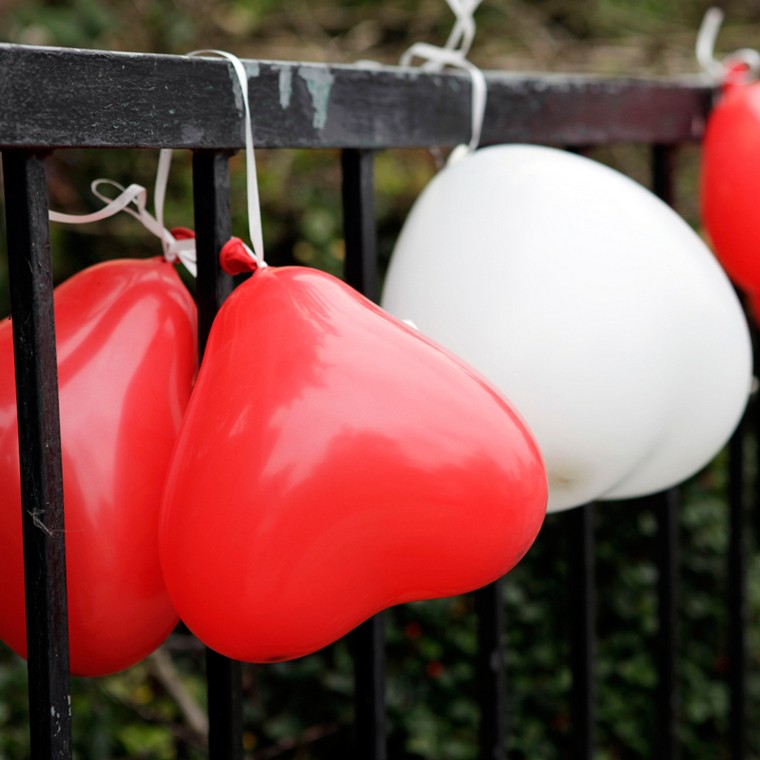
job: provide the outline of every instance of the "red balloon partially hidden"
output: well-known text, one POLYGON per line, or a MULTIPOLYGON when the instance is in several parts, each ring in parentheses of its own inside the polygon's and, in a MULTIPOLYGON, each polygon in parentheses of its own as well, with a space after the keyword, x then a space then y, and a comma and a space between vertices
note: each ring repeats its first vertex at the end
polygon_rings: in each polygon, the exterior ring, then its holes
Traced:
MULTIPOLYGON (((160 644, 176 624, 177 616, 163 583, 158 554, 158 511, 167 469, 197 368, 195 305, 171 264, 159 259, 143 261, 113 261, 85 269, 55 289, 55 301, 63 470, 71 672, 78 675, 104 675, 126 668, 143 658, 160 644)), ((11 321, 0 324, 0 535, 0 638, 22 656, 26 656, 25 606, 17 422, 11 321)))
POLYGON ((467 365, 328 274, 301 267, 259 270, 227 299, 215 321, 175 453, 162 508, 159 548, 167 586, 182 620, 207 645, 228 657, 251 662, 279 661, 302 656, 326 646, 381 609, 403 602, 460 594, 484 585, 508 572, 529 549, 543 521, 548 493, 541 456, 526 426, 503 397, 467 365))
POLYGON ((760 226, 757 213, 757 200, 760 195, 760 83, 748 83, 742 80, 742 72, 736 71, 725 87, 721 98, 709 117, 702 148, 702 162, 700 196, 702 217, 717 257, 728 274, 735 283, 749 291, 760 291, 760 226))

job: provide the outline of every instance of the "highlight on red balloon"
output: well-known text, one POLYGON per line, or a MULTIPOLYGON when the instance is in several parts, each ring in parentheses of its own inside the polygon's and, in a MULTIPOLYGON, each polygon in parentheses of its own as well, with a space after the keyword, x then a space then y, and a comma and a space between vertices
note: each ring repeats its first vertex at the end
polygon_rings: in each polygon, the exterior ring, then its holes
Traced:
MULTIPOLYGON (((193 300, 172 265, 162 259, 111 261, 85 269, 54 289, 65 515, 70 667, 74 675, 101 676, 132 666, 160 646, 179 619, 165 587, 158 554, 159 505, 172 453, 197 370, 196 310, 193 300)), ((11 320, 0 323, 0 509, 0 638, 22 657, 27 653, 17 419, 11 320)))
POLYGON ((760 84, 736 68, 730 75, 717 102, 709 116, 702 145, 700 184, 700 205, 702 220, 716 256, 732 280, 743 289, 752 293, 760 293, 760 227, 757 223, 757 200, 760 194, 760 84))
POLYGON ((260 269, 225 301, 214 322, 167 480, 160 525, 161 562, 169 594, 183 621, 209 648, 240 661, 265 662, 298 658, 330 644, 379 610, 405 602, 460 594, 490 583, 510 570, 528 550, 540 529, 546 509, 547 483, 541 455, 524 421, 503 396, 472 368, 330 275, 300 266, 260 269))

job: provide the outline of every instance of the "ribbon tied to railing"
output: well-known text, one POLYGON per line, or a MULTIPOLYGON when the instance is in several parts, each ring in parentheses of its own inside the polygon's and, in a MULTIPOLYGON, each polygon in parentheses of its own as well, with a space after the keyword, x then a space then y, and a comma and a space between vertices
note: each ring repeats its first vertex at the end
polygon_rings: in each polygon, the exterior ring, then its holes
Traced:
POLYGON ((476 31, 474 13, 482 0, 445 0, 456 17, 456 22, 444 46, 437 46, 423 42, 416 43, 406 50, 399 61, 401 66, 410 66, 414 58, 423 58, 422 70, 430 72, 441 71, 447 66, 464 70, 470 74, 472 85, 471 136, 468 143, 456 147, 449 156, 448 163, 453 163, 474 151, 480 142, 487 98, 487 86, 485 75, 477 66, 467 59, 476 31))
POLYGON ((720 81, 724 81, 736 74, 757 78, 760 73, 760 52, 750 48, 741 48, 719 59, 715 57, 715 47, 718 35, 724 19, 724 14, 722 10, 716 7, 712 7, 705 13, 697 35, 695 50, 697 60, 704 72, 720 81))
MULTIPOLYGON (((164 206, 172 153, 171 149, 160 150, 154 190, 155 216, 147 210, 147 190, 141 185, 133 183, 126 187, 110 179, 98 178, 91 183, 91 192, 106 204, 103 208, 88 214, 70 214, 50 210, 49 217, 52 222, 71 224, 87 224, 111 217, 123 211, 140 221, 145 228, 160 239, 165 257, 169 262, 180 261, 192 276, 197 275, 195 238, 191 230, 184 228, 167 229, 164 224, 164 206), (112 199, 101 191, 102 186, 115 187, 120 193, 112 199)), ((265 267, 263 238, 252 128, 252 121, 246 72, 242 63, 236 56, 221 50, 200 50, 191 52, 190 56, 221 56, 231 63, 241 90, 244 109, 247 205, 250 246, 234 236, 223 247, 221 254, 222 266, 231 274, 265 267)))

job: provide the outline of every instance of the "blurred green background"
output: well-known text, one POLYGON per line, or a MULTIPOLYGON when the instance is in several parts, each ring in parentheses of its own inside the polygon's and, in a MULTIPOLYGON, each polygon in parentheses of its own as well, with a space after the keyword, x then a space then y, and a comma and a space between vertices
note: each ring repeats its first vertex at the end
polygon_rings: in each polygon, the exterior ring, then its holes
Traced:
MULTIPOLYGON (((164 53, 216 47, 244 57, 349 63, 364 58, 393 64, 415 40, 443 44, 454 20, 444 0, 343 1, 209 0, 0 0, 0 41, 164 53)), ((589 72, 618 75, 690 75, 698 71, 693 51, 697 28, 709 3, 693 0, 504 0, 484 3, 477 13, 478 32, 470 59, 487 70, 589 72)), ((656 616, 655 513, 645 502, 608 503, 597 509, 599 760, 654 758, 656 616)), ((470 596, 397 608, 388 613, 388 697, 390 757, 394 760, 475 760, 478 717, 474 681, 475 623, 470 596)), ((562 515, 549 517, 535 547, 506 581, 510 758, 568 758, 571 745, 569 639, 574 604, 568 593, 569 546, 562 515)), ((681 660, 683 758, 728 758, 727 621, 725 455, 686 486, 681 521, 681 660)), ((204 692, 202 648, 192 638, 176 634, 156 655, 116 677, 73 680, 73 724, 77 758, 195 758, 204 756, 204 692)), ((346 641, 292 663, 245 667, 245 747, 254 759, 310 760, 352 756, 352 662, 346 641)), ((343 259, 339 160, 331 151, 261 151, 257 154, 268 260, 318 266, 339 275, 343 259)), ((158 153, 152 151, 60 151, 48 160, 51 207, 73 213, 95 210, 88 183, 99 176, 151 186, 158 153)), ((109 258, 158 255, 158 241, 126 215, 84 227, 52 226, 55 275, 58 282, 87 265, 109 258)), ((382 263, 386 262, 407 211, 437 167, 427 151, 387 151, 376 162, 377 213, 382 263)), ((28 756, 24 664, 0 644, 0 760, 28 756)), ((718 49, 760 48, 760 5, 748 0, 721 3, 727 14, 718 49)), ((760 593, 758 555, 752 552, 749 568, 750 687, 752 711, 760 707, 760 593)), ((168 224, 193 226, 189 156, 176 156, 166 209, 168 224)), ((696 227, 697 145, 682 150, 678 183, 679 209, 696 227)), ((649 184, 648 151, 638 146, 617 146, 593 155, 649 184)), ((242 162, 233 159, 234 230, 245 236, 242 162)), ((7 267, 0 261, 0 307, 7 312, 7 267)), ((751 757, 760 757, 760 736, 752 735, 751 757)))

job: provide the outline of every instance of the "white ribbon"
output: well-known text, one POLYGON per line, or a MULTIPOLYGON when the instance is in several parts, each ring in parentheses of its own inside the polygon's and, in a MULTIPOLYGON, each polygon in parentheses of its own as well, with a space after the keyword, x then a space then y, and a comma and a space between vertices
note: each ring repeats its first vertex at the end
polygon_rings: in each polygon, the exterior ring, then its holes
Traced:
POLYGON ((466 57, 471 47, 476 31, 474 12, 483 0, 445 0, 456 17, 456 22, 444 46, 437 46, 422 42, 413 44, 400 58, 400 66, 409 66, 415 56, 425 60, 421 67, 424 71, 437 72, 448 66, 465 70, 470 74, 472 82, 471 137, 469 143, 457 146, 449 156, 448 163, 454 163, 477 148, 480 142, 487 98, 487 84, 484 73, 466 57))
MULTIPOLYGON (((93 213, 79 215, 50 211, 48 216, 52 222, 71 224, 86 224, 108 218, 122 211, 126 212, 142 223, 145 228, 161 240, 165 258, 171 262, 179 260, 192 276, 196 276, 195 251, 195 241, 190 239, 186 240, 177 240, 168 229, 163 226, 163 220, 157 220, 147 210, 147 190, 139 184, 132 184, 125 188, 120 184, 110 179, 98 178, 91 183, 91 192, 107 205, 93 213), (114 187, 121 192, 113 200, 100 191, 102 185, 114 187)), ((157 185, 161 174, 161 163, 159 163, 159 171, 157 175, 157 185)), ((168 164, 164 171, 168 173, 168 164)))
POLYGON ((262 268, 267 266, 264 256, 264 248, 259 196, 252 127, 252 120, 248 92, 248 81, 245 69, 239 58, 225 51, 211 49, 207 50, 197 50, 187 54, 191 56, 201 56, 212 55, 224 58, 231 63, 235 72, 241 91, 244 108, 245 122, 245 146, 247 210, 249 237, 253 249, 244 244, 246 250, 254 261, 257 267, 262 268))
MULTIPOLYGON (((117 182, 101 178, 90 183, 93 194, 105 203, 104 208, 89 214, 77 215, 49 211, 50 221, 71 224, 85 224, 105 219, 123 211, 138 219, 148 231, 160 238, 165 258, 169 261, 179 260, 192 276, 197 276, 195 239, 177 240, 164 225, 164 206, 172 153, 171 149, 160 150, 154 190, 155 217, 147 211, 147 190, 139 184, 131 184, 125 188, 117 182), (102 184, 117 188, 120 192, 116 198, 110 198, 99 191, 102 184)), ((244 244, 246 250, 259 268, 265 267, 262 229, 252 129, 252 120, 249 102, 247 77, 244 66, 238 58, 224 51, 212 50, 191 51, 190 56, 217 55, 232 63, 241 92, 244 106, 248 226, 253 250, 244 244)))
POLYGON ((744 64, 755 77, 760 73, 760 52, 749 48, 743 48, 731 53, 719 60, 715 58, 714 50, 717 39, 724 17, 723 11, 716 7, 712 7, 705 13, 697 35, 695 50, 697 60, 704 72, 717 79, 723 80, 731 67, 736 64, 744 64))
POLYGON ((447 0, 447 3, 457 19, 444 48, 458 50, 464 57, 468 54, 475 36, 476 28, 474 17, 475 11, 483 0, 447 0))

